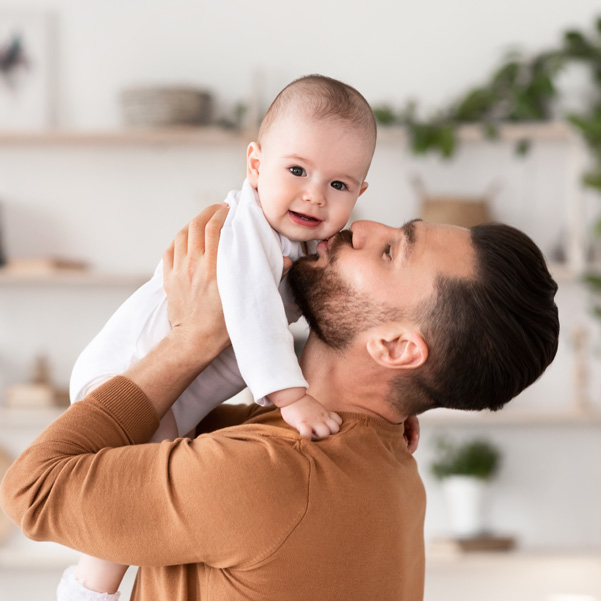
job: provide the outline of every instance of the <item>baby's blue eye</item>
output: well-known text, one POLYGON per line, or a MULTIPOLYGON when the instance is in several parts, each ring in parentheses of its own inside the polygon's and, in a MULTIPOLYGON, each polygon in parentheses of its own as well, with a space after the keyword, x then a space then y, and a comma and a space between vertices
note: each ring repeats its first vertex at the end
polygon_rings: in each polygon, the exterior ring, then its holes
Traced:
POLYGON ((335 181, 331 183, 331 185, 332 187, 338 190, 343 190, 348 189, 346 185, 342 182, 338 181, 335 181))
POLYGON ((289 168, 289 170, 293 175, 301 177, 302 176, 306 175, 304 168, 297 166, 293 166, 289 168))

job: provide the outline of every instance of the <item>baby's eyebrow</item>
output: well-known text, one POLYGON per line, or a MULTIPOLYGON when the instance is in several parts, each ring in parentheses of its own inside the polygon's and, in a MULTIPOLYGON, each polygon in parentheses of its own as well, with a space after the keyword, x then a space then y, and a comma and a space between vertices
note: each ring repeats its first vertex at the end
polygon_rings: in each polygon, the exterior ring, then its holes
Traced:
POLYGON ((295 154, 291 154, 289 155, 283 155, 283 158, 288 159, 292 159, 301 161, 305 162, 309 164, 313 163, 308 159, 304 157, 295 154))

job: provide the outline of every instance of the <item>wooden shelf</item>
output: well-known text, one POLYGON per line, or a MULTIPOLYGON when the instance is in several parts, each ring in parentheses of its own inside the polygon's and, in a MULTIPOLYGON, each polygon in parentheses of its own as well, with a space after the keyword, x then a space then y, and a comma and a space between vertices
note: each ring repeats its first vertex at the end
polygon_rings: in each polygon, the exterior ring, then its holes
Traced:
MULTIPOLYGON (((552 413, 548 412, 531 412, 501 411, 496 413, 486 412, 471 412, 436 409, 418 416, 423 427, 440 426, 448 427, 511 426, 589 426, 596 427, 601 426, 601 412, 579 412, 560 411, 552 413)), ((68 407, 14 409, 0 407, 0 428, 16 428, 33 427, 44 428, 61 415, 68 407)))
POLYGON ((253 132, 242 132, 215 127, 197 127, 195 128, 131 129, 99 131, 52 130, 35 132, 0 132, 0 146, 91 146, 104 147, 124 146, 205 145, 234 144, 246 144, 253 139, 253 132))
MULTIPOLYGON (((565 142, 579 139, 570 125, 562 121, 550 121, 548 122, 513 123, 502 124, 499 128, 499 135, 498 140, 509 142, 518 142, 525 139, 536 141, 546 141, 565 142)), ((457 133, 459 140, 463 142, 480 142, 488 140, 481 125, 477 124, 466 124, 458 127, 457 133)), ((408 137, 406 128, 395 126, 389 127, 380 127, 378 131, 378 141, 390 143, 395 142, 407 141, 408 137)))
POLYGON ((556 263, 550 262, 548 264, 548 268, 553 278, 558 282, 577 282, 582 280, 583 274, 579 273, 572 269, 565 263, 556 263))
POLYGON ((0 286, 25 285, 65 285, 88 286, 139 286, 148 280, 150 276, 138 274, 132 274, 106 273, 91 271, 80 271, 58 270, 54 272, 42 273, 13 273, 0 269, 0 286))
MULTIPOLYGON (((96 146, 100 147, 129 146, 158 146, 181 145, 195 146, 229 144, 246 144, 256 137, 256 131, 247 131, 229 130, 217 127, 201 127, 150 129, 134 128, 118 130, 93 131, 57 130, 22 132, 0 132, 0 146, 96 146)), ((510 123, 501 125, 499 129, 499 140, 515 142, 524 139, 543 141, 568 141, 578 138, 567 123, 559 121, 550 122, 510 123)), ((405 128, 397 126, 379 127, 378 140, 386 143, 407 141, 408 136, 405 128)), ((476 142, 485 141, 486 137, 480 124, 465 124, 458 129, 459 140, 466 142, 476 142)))

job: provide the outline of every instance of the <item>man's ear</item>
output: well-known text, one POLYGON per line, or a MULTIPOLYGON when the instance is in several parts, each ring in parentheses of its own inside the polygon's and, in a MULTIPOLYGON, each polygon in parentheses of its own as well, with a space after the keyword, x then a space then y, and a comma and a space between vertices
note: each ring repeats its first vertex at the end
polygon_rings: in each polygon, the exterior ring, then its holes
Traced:
POLYGON ((414 369, 424 364, 428 356, 428 348, 422 336, 418 331, 408 330, 400 331, 393 329, 386 331, 376 329, 373 336, 368 339, 366 347, 368 352, 374 361, 383 367, 394 369, 414 369))
POLYGON ((247 148, 247 177, 250 183, 254 188, 258 188, 258 179, 261 162, 261 149, 257 142, 251 142, 247 148))

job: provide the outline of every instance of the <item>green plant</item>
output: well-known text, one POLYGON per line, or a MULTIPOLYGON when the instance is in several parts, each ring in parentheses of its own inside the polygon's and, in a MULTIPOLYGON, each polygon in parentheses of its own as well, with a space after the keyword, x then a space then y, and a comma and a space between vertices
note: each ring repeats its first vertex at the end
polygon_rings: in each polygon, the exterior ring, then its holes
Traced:
MULTIPOLYGON (((416 103, 411 101, 401 112, 395 113, 390 106, 375 107, 374 112, 383 125, 398 124, 405 126, 408 132, 413 152, 417 154, 436 152, 448 159, 454 155, 458 146, 457 128, 465 123, 480 123, 486 136, 490 139, 498 138, 499 124, 511 122, 549 121, 554 101, 559 97, 555 79, 565 68, 574 63, 587 66, 591 73, 595 89, 587 107, 582 112, 563 115, 565 119, 579 132, 589 150, 592 160, 591 167, 582 176, 582 183, 601 193, 601 17, 598 17, 591 31, 587 33, 573 29, 565 32, 556 47, 528 56, 514 52, 507 57, 489 78, 428 118, 419 118, 416 103)), ((586 273, 584 280, 592 294, 591 301, 593 315, 601 321, 601 271, 598 267, 595 272, 586 273)), ((523 138, 516 145, 516 153, 527 154, 531 141, 523 138)), ((593 225, 591 235, 601 240, 601 216, 593 225)))
POLYGON ((491 479, 496 473, 500 464, 501 454, 498 448, 486 440, 480 439, 475 439, 459 443, 454 442, 444 437, 440 437, 435 441, 436 456, 431 466, 432 473, 439 479, 455 475, 470 476, 486 480, 491 479))
MULTIPOLYGON (((574 30, 566 31, 556 47, 528 56, 513 50, 487 79, 429 117, 418 117, 416 102, 411 102, 397 113, 388 105, 374 106, 374 112, 381 125, 405 125, 409 134, 412 150, 417 154, 437 152, 445 158, 452 158, 458 147, 457 128, 466 123, 480 123, 486 136, 491 139, 498 137, 498 128, 501 123, 543 121, 550 119, 554 101, 558 98, 556 78, 569 64, 574 62, 589 66, 598 89, 584 113, 564 115, 582 135, 593 156, 594 166, 582 176, 584 184, 601 191, 601 18, 597 18, 594 28, 589 34, 574 30)), ((526 139, 517 142, 516 151, 524 155, 529 149, 530 141, 526 139)))

